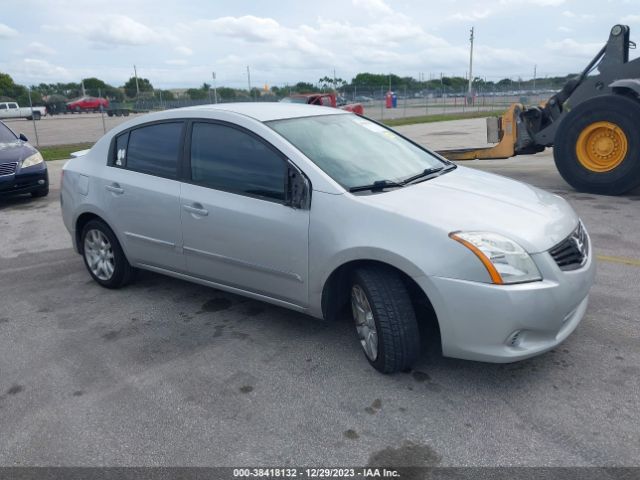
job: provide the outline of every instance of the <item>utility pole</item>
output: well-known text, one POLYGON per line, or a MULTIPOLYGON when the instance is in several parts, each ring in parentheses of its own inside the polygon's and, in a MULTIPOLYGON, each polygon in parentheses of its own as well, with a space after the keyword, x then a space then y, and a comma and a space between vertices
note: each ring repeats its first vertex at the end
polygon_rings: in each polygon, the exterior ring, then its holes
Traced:
POLYGON ((250 68, 251 67, 247 66, 247 75, 248 85, 249 97, 251 97, 251 81, 250 72, 250 68))
POLYGON ((134 69, 134 74, 136 86, 136 99, 139 95, 139 86, 138 81, 137 70, 135 65, 133 65, 134 69))
POLYGON ((212 72, 212 76, 214 93, 214 103, 218 103, 217 96, 216 77, 216 73, 214 72, 212 72))
POLYGON ((470 57, 469 72, 468 95, 471 99, 472 95, 473 70, 473 57, 474 35, 474 27, 472 27, 470 33, 470 57))

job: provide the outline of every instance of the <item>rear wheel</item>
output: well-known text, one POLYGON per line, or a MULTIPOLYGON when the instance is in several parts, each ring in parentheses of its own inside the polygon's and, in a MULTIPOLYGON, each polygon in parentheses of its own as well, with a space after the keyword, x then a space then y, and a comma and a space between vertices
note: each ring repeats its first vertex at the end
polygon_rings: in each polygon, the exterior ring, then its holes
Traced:
POLYGON ((383 373, 392 373, 407 369, 418 359, 420 352, 420 339, 416 317, 409 294, 399 274, 391 269, 376 267, 364 267, 355 271, 351 284, 351 302, 352 312, 359 340, 366 358, 373 367, 383 373))
POLYGON ((85 225, 81 237, 83 257, 86 266, 93 279, 103 287, 115 289, 124 286, 133 279, 134 270, 128 262, 118 241, 111 229, 103 222, 99 220, 91 220, 85 225))
POLYGON ((622 194, 640 185, 640 103, 630 98, 614 95, 607 95, 586 101, 571 110, 561 124, 556 134, 554 149, 554 160, 563 179, 578 191, 607 195, 617 195, 622 194))

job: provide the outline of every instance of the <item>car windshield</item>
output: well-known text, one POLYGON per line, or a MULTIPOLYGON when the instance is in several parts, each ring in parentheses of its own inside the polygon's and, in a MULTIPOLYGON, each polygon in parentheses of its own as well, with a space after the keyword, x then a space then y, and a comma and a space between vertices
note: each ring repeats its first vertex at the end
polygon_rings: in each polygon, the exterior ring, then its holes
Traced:
POLYGON ((375 182, 402 182, 429 170, 440 170, 448 165, 441 160, 392 131, 374 122, 352 114, 335 114, 271 121, 266 123, 301 151, 333 179, 347 189, 371 185, 375 182))
POLYGON ((12 143, 16 143, 17 138, 9 128, 4 125, 5 124, 0 123, 0 144, 12 143))

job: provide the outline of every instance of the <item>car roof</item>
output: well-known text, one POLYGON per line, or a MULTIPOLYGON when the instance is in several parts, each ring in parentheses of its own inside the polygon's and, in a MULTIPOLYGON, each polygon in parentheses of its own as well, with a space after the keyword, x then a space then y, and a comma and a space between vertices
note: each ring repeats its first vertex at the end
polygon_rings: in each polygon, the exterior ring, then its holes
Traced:
POLYGON ((230 103, 195 106, 176 109, 185 112, 191 111, 200 113, 204 110, 213 112, 222 110, 247 116, 262 122, 274 120, 336 114, 348 114, 349 112, 336 108, 292 103, 270 102, 244 102, 242 103, 230 103))

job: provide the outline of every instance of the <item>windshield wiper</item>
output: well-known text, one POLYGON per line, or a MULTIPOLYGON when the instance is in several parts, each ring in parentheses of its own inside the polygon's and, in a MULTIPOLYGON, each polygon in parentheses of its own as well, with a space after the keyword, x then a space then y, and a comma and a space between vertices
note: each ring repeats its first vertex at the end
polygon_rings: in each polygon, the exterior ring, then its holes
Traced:
POLYGON ((382 190, 386 188, 396 188, 405 186, 403 183, 400 183, 389 180, 379 180, 372 183, 373 184, 367 185, 357 186, 349 188, 349 192, 367 191, 371 190, 372 191, 377 191, 382 190))
POLYGON ((418 180, 428 179, 426 177, 442 172, 446 172, 456 168, 456 164, 451 164, 446 167, 441 167, 429 168, 424 170, 418 174, 412 176, 405 179, 400 182, 403 185, 407 185, 415 182, 418 180))
POLYGON ((404 185, 410 184, 410 183, 423 178, 442 171, 445 167, 437 167, 435 168, 428 168, 417 174, 413 176, 407 178, 399 182, 404 185))

